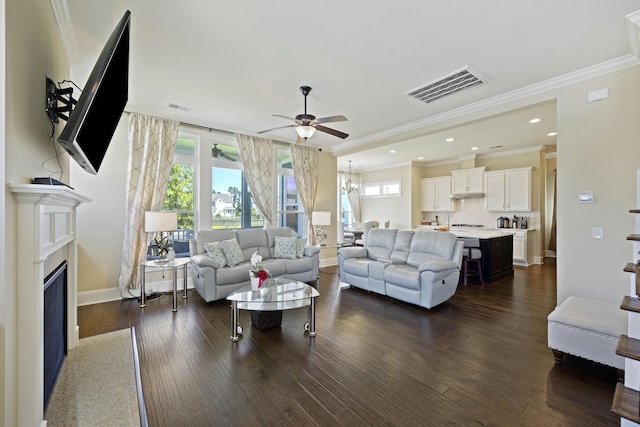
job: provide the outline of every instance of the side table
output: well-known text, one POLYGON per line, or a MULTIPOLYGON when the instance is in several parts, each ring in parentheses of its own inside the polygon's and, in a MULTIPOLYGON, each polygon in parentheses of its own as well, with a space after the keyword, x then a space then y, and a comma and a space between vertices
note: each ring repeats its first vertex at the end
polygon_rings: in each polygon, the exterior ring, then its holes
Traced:
POLYGON ((153 260, 146 260, 140 264, 141 268, 141 285, 140 308, 146 307, 145 278, 146 268, 173 269, 173 306, 172 311, 177 312, 177 273, 178 267, 183 267, 184 278, 183 289, 184 287, 183 295, 183 299, 188 298, 187 291, 187 266, 190 262, 190 258, 175 258, 175 259, 162 263, 158 263, 153 260))

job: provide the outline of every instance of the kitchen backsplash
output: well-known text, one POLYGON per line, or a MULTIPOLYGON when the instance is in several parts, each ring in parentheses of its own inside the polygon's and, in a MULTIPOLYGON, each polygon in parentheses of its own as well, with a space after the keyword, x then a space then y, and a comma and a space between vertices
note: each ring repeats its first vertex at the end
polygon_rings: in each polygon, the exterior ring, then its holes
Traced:
POLYGON ((533 228, 533 212, 490 212, 485 210, 483 197, 457 200, 455 202, 456 212, 434 212, 424 213, 423 220, 430 221, 435 221, 438 214, 438 224, 446 226, 447 218, 449 219, 449 225, 457 224, 483 225, 487 227, 497 227, 497 218, 505 216, 511 219, 515 215, 519 217, 522 216, 528 217, 529 228, 533 228))

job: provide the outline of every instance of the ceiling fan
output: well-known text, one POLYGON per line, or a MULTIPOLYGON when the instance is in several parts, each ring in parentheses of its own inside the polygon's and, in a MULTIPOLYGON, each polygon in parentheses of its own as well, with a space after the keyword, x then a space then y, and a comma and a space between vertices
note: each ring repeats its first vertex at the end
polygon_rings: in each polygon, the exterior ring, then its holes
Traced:
POLYGON ((259 131, 258 134, 264 133, 279 129, 285 128, 294 127, 298 135, 297 143, 303 142, 313 135, 316 130, 344 139, 350 135, 321 125, 324 123, 347 121, 347 120, 344 116, 340 115, 321 118, 317 118, 313 115, 307 113, 307 97, 312 88, 308 86, 301 86, 300 90, 304 96, 304 114, 300 114, 293 118, 281 115, 272 115, 294 121, 295 124, 259 131))
POLYGON ((222 150, 217 147, 217 144, 214 144, 212 150, 212 157, 215 158, 222 158, 226 159, 230 161, 238 161, 238 159, 229 154, 226 153, 222 150))

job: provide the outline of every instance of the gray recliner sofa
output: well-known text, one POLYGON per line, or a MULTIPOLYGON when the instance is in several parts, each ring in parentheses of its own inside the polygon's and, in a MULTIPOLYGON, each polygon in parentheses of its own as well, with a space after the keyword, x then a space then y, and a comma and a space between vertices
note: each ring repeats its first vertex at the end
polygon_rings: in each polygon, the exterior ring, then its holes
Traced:
POLYGON ((276 237, 296 238, 295 232, 288 227, 263 229, 208 230, 197 232, 194 238, 190 239, 189 246, 193 284, 196 290, 205 301, 209 302, 225 298, 237 289, 250 284, 249 272, 252 267, 250 260, 253 253, 257 252, 262 258, 260 265, 267 269, 272 277, 282 277, 316 285, 319 272, 319 248, 306 246, 297 253, 301 256, 276 258, 277 253, 275 249, 276 237), (239 264, 231 266, 220 266, 219 262, 210 256, 205 248, 205 243, 220 242, 231 239, 235 239, 241 249, 243 258, 239 264))
POLYGON ((458 285, 463 255, 463 243, 452 233, 436 231, 424 231, 416 232, 408 230, 384 229, 371 229, 365 247, 339 248, 338 257, 341 282, 427 308, 431 308, 447 300, 454 295, 458 285))

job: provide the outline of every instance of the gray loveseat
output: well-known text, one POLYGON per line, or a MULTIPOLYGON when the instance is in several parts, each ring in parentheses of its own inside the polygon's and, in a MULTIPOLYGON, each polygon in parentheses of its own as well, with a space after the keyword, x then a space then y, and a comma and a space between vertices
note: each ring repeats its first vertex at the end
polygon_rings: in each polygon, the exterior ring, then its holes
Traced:
POLYGON ((387 229, 372 229, 367 238, 365 247, 347 247, 338 249, 338 257, 341 282, 427 308, 431 308, 447 300, 454 295, 458 285, 463 255, 463 243, 452 233, 436 231, 418 231, 387 229))
POLYGON ((250 261, 252 254, 257 251, 263 260, 260 264, 267 269, 272 277, 282 277, 308 283, 312 282, 316 285, 319 272, 319 248, 303 246, 304 240, 297 239, 293 230, 289 228, 271 228, 266 230, 260 229, 210 230, 197 232, 194 238, 189 240, 189 248, 191 261, 192 279, 195 288, 204 300, 208 302, 225 298, 237 289, 250 284, 249 272, 252 267, 250 261), (241 259, 237 259, 229 265, 220 266, 221 263, 226 264, 227 258, 218 253, 212 252, 212 246, 221 245, 225 241, 232 241, 226 246, 234 246, 233 239, 237 242, 241 252, 241 259), (276 241, 286 243, 293 238, 296 242, 296 253, 292 254, 286 250, 276 250, 276 241))

